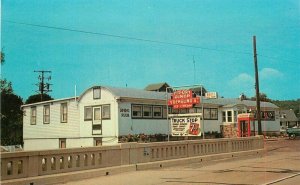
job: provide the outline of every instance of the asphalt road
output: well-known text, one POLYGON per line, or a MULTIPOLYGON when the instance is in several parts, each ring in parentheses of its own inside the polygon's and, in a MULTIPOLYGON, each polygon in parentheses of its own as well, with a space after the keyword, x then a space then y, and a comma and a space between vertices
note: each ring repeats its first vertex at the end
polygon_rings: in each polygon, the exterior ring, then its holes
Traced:
POLYGON ((300 184, 300 138, 295 140, 281 139, 270 141, 265 141, 266 153, 265 151, 262 157, 237 159, 215 161, 207 163, 195 163, 179 166, 166 168, 132 172, 128 172, 114 175, 106 176, 79 181, 66 183, 64 184, 71 185, 132 185, 130 184, 139 185, 192 185, 198 184, 203 185, 257 185, 263 184, 267 185, 271 184, 282 185, 295 185, 300 184))

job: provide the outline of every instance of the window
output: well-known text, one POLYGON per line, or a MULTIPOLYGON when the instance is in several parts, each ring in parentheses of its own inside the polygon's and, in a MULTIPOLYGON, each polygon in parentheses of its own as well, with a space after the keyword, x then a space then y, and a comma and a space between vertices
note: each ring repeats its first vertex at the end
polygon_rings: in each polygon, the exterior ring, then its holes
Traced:
POLYGON ((61 123, 67 123, 68 110, 67 103, 62 103, 61 106, 61 123))
POLYGON ((66 139, 59 139, 59 148, 66 148, 66 139))
POLYGON ((153 106, 153 117, 156 118, 162 118, 162 107, 160 106, 153 106))
POLYGON ((190 108, 189 111, 189 113, 196 113, 197 112, 196 108, 190 108))
POLYGON ((100 107, 96 107, 95 109, 94 107, 94 120, 101 120, 101 108, 100 107))
POLYGON ((50 105, 46 105, 44 106, 43 115, 43 123, 45 124, 49 124, 50 122, 50 105))
POLYGON ((204 108, 204 119, 210 119, 210 109, 208 108, 204 108))
POLYGON ((84 119, 85 121, 92 120, 92 107, 85 107, 84 110, 84 119))
POLYGON ((188 113, 188 109, 181 109, 179 110, 180 114, 184 114, 188 113))
POLYGON ((218 109, 216 108, 204 108, 204 119, 209 120, 217 120, 218 118, 218 109))
POLYGON ((100 99, 101 97, 101 89, 99 88, 94 88, 93 91, 93 99, 100 99))
POLYGON ((212 109, 211 110, 211 119, 216 120, 218 119, 218 109, 214 108, 212 109))
POLYGON ((234 122, 237 122, 237 118, 238 112, 236 111, 234 111, 234 122))
POLYGON ((143 108, 143 117, 147 118, 151 118, 152 116, 152 106, 144 105, 143 108))
POLYGON ((105 119, 110 119, 110 105, 103 105, 102 108, 102 118, 105 119))
POLYGON ((227 111, 227 120, 228 122, 232 122, 232 111, 227 111))
MULTIPOLYGON (((167 106, 163 106, 163 118, 167 118, 167 106)), ((169 109, 171 109, 170 106, 169 109)), ((170 113, 170 112, 169 111, 169 113, 170 113)))
POLYGON ((222 122, 226 122, 226 112, 224 111, 222 111, 222 122))
POLYGON ((102 127, 101 125, 94 125, 92 126, 93 132, 94 130, 101 131, 102 127))
POLYGON ((132 105, 132 117, 134 118, 138 118, 142 117, 142 106, 140 105, 132 105))
POLYGON ((31 110, 31 114, 30 123, 31 125, 35 125, 36 123, 36 107, 32 107, 31 110))
POLYGON ((168 113, 173 114, 179 114, 179 109, 170 109, 172 110, 168 113))
POLYGON ((101 146, 102 144, 102 138, 94 138, 94 146, 101 146))

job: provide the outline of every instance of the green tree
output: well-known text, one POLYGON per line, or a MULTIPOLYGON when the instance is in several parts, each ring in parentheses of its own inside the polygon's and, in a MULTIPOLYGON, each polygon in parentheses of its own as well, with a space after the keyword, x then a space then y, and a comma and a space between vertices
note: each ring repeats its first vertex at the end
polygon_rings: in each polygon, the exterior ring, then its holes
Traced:
POLYGON ((5 60, 5 55, 1 50, 0 54, 1 64, 4 64, 5 60))
MULTIPOLYGON (((29 104, 39 102, 41 102, 41 94, 34 94, 36 95, 32 95, 28 97, 28 98, 25 102, 25 104, 29 104)), ((42 99, 42 101, 54 100, 53 99, 50 95, 47 94, 43 94, 42 99)))
MULTIPOLYGON (((272 100, 268 98, 266 94, 264 93, 259 93, 260 101, 269 102, 273 101, 272 100)), ((256 99, 256 97, 252 97, 251 100, 255 101, 256 99)))
POLYGON ((23 103, 21 97, 13 93, 11 82, 9 82, 5 79, 1 81, 1 145, 11 145, 22 144, 23 142, 23 129, 22 124, 23 112, 20 108, 23 103))

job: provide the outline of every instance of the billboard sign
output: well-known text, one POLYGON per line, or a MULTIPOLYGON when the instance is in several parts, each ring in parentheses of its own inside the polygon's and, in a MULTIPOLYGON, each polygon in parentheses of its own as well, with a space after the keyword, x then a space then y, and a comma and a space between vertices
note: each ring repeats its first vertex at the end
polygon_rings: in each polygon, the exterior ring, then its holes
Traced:
POLYGON ((218 96, 217 92, 209 92, 205 93, 205 98, 210 99, 214 99, 218 98, 218 96))
POLYGON ((189 108, 193 107, 194 104, 199 104, 200 102, 200 98, 198 97, 193 97, 193 93, 192 90, 177 90, 179 91, 175 91, 171 96, 171 99, 168 100, 168 106, 172 106, 174 110, 175 109, 178 109, 189 108))
POLYGON ((184 115, 177 115, 171 116, 170 121, 171 119, 171 128, 172 136, 201 136, 201 135, 200 114, 188 114, 184 115))

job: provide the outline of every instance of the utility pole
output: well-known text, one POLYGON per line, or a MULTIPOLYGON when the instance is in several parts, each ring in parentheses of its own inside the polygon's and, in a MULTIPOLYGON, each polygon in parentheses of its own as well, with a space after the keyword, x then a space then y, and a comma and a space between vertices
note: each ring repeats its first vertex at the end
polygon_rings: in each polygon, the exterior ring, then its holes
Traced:
POLYGON ((255 75, 255 81, 256 97, 256 103, 257 111, 256 115, 258 123, 258 135, 262 135, 261 117, 260 104, 259 86, 259 84, 258 69, 257 60, 256 43, 256 36, 253 36, 253 43, 254 59, 255 75))
POLYGON ((51 71, 40 70, 34 71, 35 72, 40 73, 38 77, 39 81, 36 85, 38 86, 38 90, 35 92, 40 93, 41 97, 41 101, 43 101, 43 95, 47 93, 53 91, 50 89, 50 85, 53 85, 47 82, 46 84, 45 80, 49 81, 51 80, 51 76, 49 74, 46 78, 45 75, 45 73, 51 73, 51 71))

